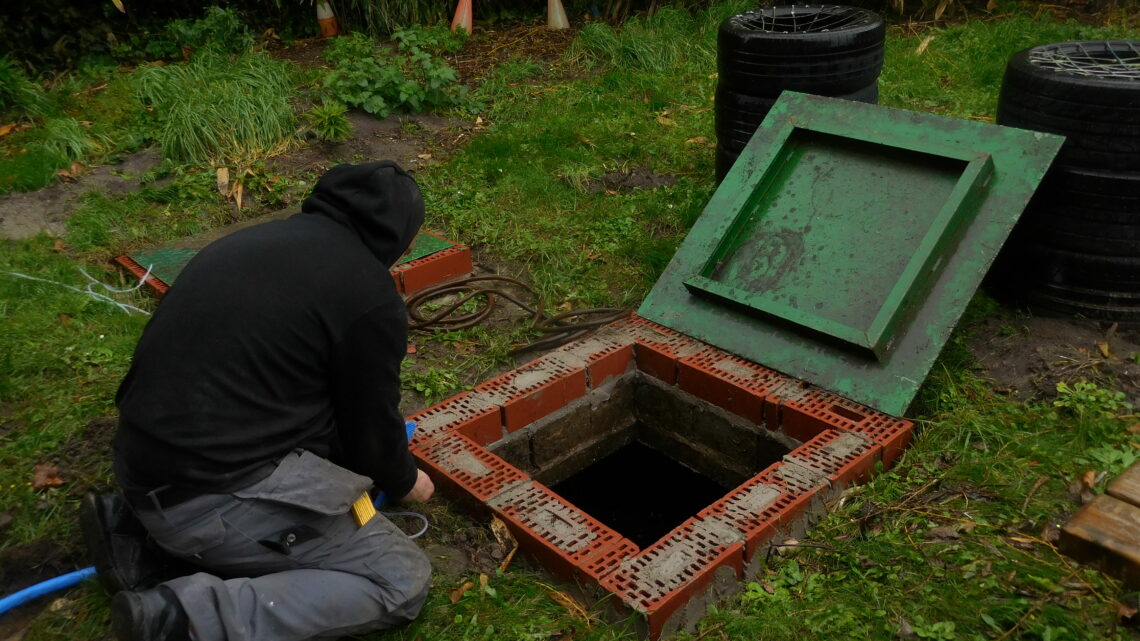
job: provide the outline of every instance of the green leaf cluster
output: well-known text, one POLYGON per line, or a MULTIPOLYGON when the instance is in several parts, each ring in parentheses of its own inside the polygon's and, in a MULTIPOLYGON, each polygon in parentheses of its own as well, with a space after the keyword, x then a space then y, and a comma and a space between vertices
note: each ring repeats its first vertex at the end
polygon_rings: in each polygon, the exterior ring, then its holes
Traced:
POLYGON ((397 45, 395 50, 389 47, 377 48, 371 39, 361 33, 334 40, 325 55, 336 66, 324 78, 323 85, 328 97, 352 107, 357 107, 380 118, 395 113, 424 113, 452 107, 471 107, 466 88, 458 84, 456 72, 439 58, 420 45, 424 38, 419 31, 396 31, 393 37, 397 45))

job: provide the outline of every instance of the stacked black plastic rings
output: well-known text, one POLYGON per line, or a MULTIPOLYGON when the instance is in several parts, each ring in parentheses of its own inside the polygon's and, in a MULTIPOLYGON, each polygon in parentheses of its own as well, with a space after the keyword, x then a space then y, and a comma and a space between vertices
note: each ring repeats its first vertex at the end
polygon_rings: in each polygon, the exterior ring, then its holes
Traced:
POLYGON ((874 103, 878 100, 877 80, 882 68, 885 27, 880 16, 864 9, 835 5, 793 5, 772 7, 731 16, 721 24, 718 36, 718 84, 715 99, 715 118, 718 143, 716 154, 716 175, 718 183, 722 180, 782 91, 786 90, 874 103))
POLYGON ((1034 307, 1112 321, 1140 321, 1140 41, 1057 42, 1017 52, 1008 62, 999 100, 997 119, 998 124, 1065 135, 1066 141, 1007 244, 995 271, 1002 284, 1034 307))

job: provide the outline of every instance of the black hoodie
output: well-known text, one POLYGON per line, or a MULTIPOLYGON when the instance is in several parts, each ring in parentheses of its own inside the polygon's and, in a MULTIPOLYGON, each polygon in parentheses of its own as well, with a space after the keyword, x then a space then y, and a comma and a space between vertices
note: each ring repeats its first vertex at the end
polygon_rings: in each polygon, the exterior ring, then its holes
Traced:
POLYGON ((162 300, 139 341, 131 367, 116 396, 121 421, 115 440, 117 477, 129 494, 166 486, 204 492, 225 490, 296 448, 303 448, 372 478, 379 490, 402 497, 413 487, 417 475, 399 409, 399 365, 406 352, 407 330, 406 310, 388 271, 418 233, 424 214, 423 198, 413 179, 392 162, 336 166, 320 179, 298 215, 236 232, 207 246, 189 263, 162 300))

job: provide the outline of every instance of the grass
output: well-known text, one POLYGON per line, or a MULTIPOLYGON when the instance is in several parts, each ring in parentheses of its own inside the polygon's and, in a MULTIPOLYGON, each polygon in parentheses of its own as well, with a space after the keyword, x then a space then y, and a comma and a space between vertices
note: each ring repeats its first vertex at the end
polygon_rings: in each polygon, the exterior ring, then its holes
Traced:
POLYGON ((263 54, 230 55, 207 49, 197 54, 186 64, 146 67, 137 74, 137 91, 143 103, 154 108, 158 126, 156 138, 165 158, 184 163, 198 163, 208 161, 245 164, 274 150, 283 150, 295 134, 295 122, 290 99, 293 89, 288 66, 263 54))
MULTIPOLYGON (((980 295, 936 365, 912 411, 923 431, 895 469, 844 495, 799 546, 773 558, 765 574, 701 622, 708 639, 869 638, 976 639, 1126 639, 1114 623, 1120 585, 1059 556, 1048 536, 1075 505, 1067 496, 1069 484, 1087 469, 1118 471, 1136 458, 1126 410, 1112 390, 1074 384, 1056 400, 1020 403, 996 394, 973 374, 965 338, 982 317, 1010 313, 980 295)), ((693 15, 666 10, 617 30, 598 24, 584 30, 565 61, 555 65, 519 59, 502 65, 476 90, 487 128, 448 160, 418 173, 428 204, 429 226, 480 249, 491 259, 524 269, 547 305, 634 305, 643 297, 712 193, 712 108, 715 28, 721 18, 744 6, 738 2, 693 15), (634 169, 675 177, 672 186, 630 191, 606 189, 600 179, 634 169)), ((101 421, 115 415, 111 399, 145 319, 64 287, 0 275, 0 506, 14 518, 0 542, 0 557, 29 542, 47 540, 70 552, 77 549, 74 509, 80 487, 111 485, 101 421), (36 493, 27 484, 35 463, 63 461, 68 487, 36 493)), ((892 26, 881 85, 883 104, 959 117, 992 119, 1003 61, 1012 51, 1037 42, 1103 36, 1140 37, 1140 32, 1080 25, 1017 13, 918 33, 892 26)), ((0 253, 0 272, 15 271, 81 288, 87 284, 79 268, 119 288, 129 282, 103 266, 107 257, 125 248, 170 239, 227 222, 227 210, 213 190, 213 173, 189 166, 170 169, 174 183, 123 198, 89 195, 60 246, 45 238, 7 243, 0 253)), ((560 606, 543 576, 516 562, 506 574, 489 573, 483 588, 476 570, 438 578, 423 617, 409 627, 371 639, 631 639, 629 623, 601 624, 560 606), (452 603, 452 589, 474 584, 452 603)), ((413 336, 420 349, 406 367, 408 385, 434 400, 477 381, 503 363, 520 334, 482 329, 413 336)), ((25 639, 94 639, 106 636, 106 596, 90 585, 69 594, 61 612, 40 615, 25 639)), ((435 543, 458 545, 486 536, 486 528, 437 505, 429 508, 435 543)), ((73 91, 61 114, 85 122, 78 110, 131 99, 132 77, 116 72, 105 90, 88 94, 73 91)), ((94 122, 88 134, 110 136, 109 147, 129 145, 94 122)), ((147 309, 151 303, 136 292, 113 297, 147 309)), ((249 184, 270 182, 255 171, 249 184)))

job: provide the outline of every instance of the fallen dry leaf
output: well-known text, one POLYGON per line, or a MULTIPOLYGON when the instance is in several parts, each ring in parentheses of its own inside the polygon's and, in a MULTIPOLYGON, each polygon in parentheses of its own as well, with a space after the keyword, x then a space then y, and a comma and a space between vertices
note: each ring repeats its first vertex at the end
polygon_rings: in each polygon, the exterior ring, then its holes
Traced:
POLYGON ((765 581, 760 583, 761 588, 768 594, 775 594, 775 590, 774 586, 770 583, 765 581))
POLYGON ((1082 474, 1080 478, 1074 481, 1068 488, 1068 494, 1071 499, 1080 503, 1085 504, 1090 502, 1096 497, 1095 486, 1098 480, 1098 473, 1094 470, 1088 470, 1082 474))
POLYGON ((62 240, 56 239, 53 243, 52 251, 58 253, 63 251, 67 249, 68 244, 62 240))
POLYGON ((1102 357, 1107 359, 1112 357, 1108 341, 1099 341, 1095 343, 1098 350, 1102 357))
POLYGON ((242 209, 243 203, 244 186, 242 182, 238 182, 234 184, 231 194, 239 211, 242 209))
POLYGON ((928 540, 940 540, 945 541, 952 540, 956 540, 960 538, 960 533, 957 525, 946 525, 932 528, 927 531, 925 538, 928 540))
POLYGON ((407 347, 406 352, 408 354, 416 354, 418 350, 416 345, 411 343, 409 343, 407 347))
POLYGON ((468 590, 474 587, 475 583, 468 581, 458 588, 452 590, 449 597, 452 604, 456 604, 468 590))
POLYGON ((927 49, 932 41, 936 37, 933 35, 927 35, 920 44, 915 51, 915 55, 922 55, 927 49))
POLYGON ((1132 434, 1140 434, 1140 423, 1134 423, 1127 428, 1128 432, 1132 434))
POLYGON ((417 155, 418 158, 425 160, 430 159, 432 158, 432 154, 428 153, 422 153, 417 155))
POLYGON ((71 317, 65 314, 60 314, 58 317, 59 324, 63 326, 68 326, 71 322, 71 317))
POLYGON ((676 122, 672 119, 664 116, 657 116, 656 121, 660 124, 666 126, 675 126, 676 122))
POLYGON ((61 487, 66 482, 60 477, 60 467, 44 464, 38 464, 34 467, 32 485, 34 490, 41 490, 52 487, 61 487))
POLYGON ((699 137, 694 137, 686 140, 685 143, 688 144, 704 144, 708 143, 707 137, 701 136, 697 136, 699 137))
POLYGON ((949 5, 950 0, 942 0, 936 8, 934 15, 934 20, 936 21, 940 19, 949 5))
POLYGON ((996 9, 997 7, 997 0, 989 0, 987 4, 986 10, 988 11, 992 11, 996 9))
POLYGON ((122 0, 111 0, 114 6, 122 13, 126 13, 126 10, 122 0))
POLYGON ((77 161, 71 163, 68 168, 57 170, 57 175, 66 180, 70 181, 74 181, 85 167, 83 163, 77 161))
POLYGON ((491 526, 492 533, 497 542, 502 546, 509 549, 509 552, 500 564, 498 568, 500 572, 505 572, 518 550, 518 543, 505 524, 498 517, 492 517, 491 526))
POLYGON ((4 136, 10 133, 15 129, 16 125, 14 124, 9 124, 0 126, 0 137, 4 136))

